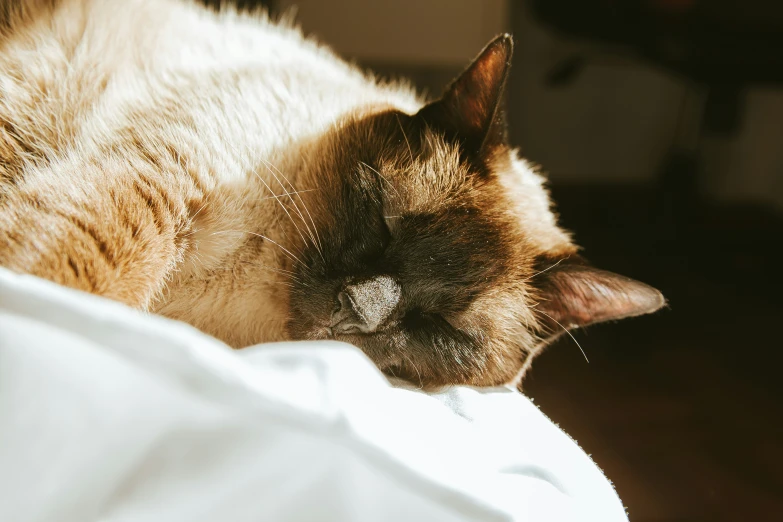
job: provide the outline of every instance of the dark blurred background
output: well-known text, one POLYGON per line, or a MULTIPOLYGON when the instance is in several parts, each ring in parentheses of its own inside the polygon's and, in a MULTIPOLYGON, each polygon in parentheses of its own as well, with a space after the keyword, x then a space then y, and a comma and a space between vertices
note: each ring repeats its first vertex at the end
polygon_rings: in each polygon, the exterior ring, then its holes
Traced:
POLYGON ((527 392, 548 416, 574 437, 613 481, 633 521, 783 521, 783 345, 776 327, 783 321, 783 274, 779 257, 783 239, 783 1, 774 0, 279 0, 264 3, 278 14, 298 5, 297 18, 304 28, 357 62, 387 75, 411 77, 418 86, 436 95, 496 33, 512 31, 517 43, 508 95, 511 136, 525 156, 546 169, 562 220, 596 265, 643 280, 663 290, 670 307, 656 315, 592 328, 575 334, 590 359, 589 365, 567 336, 539 357, 526 384, 527 392))

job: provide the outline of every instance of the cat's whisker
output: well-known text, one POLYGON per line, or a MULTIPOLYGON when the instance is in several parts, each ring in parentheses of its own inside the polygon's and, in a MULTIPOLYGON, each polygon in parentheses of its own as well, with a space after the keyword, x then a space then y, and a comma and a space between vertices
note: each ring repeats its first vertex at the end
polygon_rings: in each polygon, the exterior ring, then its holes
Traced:
MULTIPOLYGON (((286 195, 277 194, 269 185, 257 171, 253 171, 253 173, 261 182, 269 192, 270 192, 271 196, 264 199, 274 199, 280 206, 289 218, 302 239, 303 242, 308 243, 295 221, 282 201, 279 200, 286 195)), ((269 169, 268 165, 266 169, 269 169)))
POLYGON ((295 272, 283 269, 267 266, 269 265, 253 265, 261 268, 283 274, 287 276, 292 280, 303 285, 304 286, 308 286, 295 275, 295 272))
POLYGON ((423 390, 423 380, 420 371, 418 367, 415 363, 412 358, 403 351, 400 352, 404 359, 408 361, 408 362, 413 368, 416 372, 418 377, 419 382, 418 385, 417 390, 423 390))
POLYGON ((273 196, 276 201, 280 206, 289 218, 300 236, 305 245, 307 242, 301 230, 294 219, 289 212, 285 205, 280 201, 279 197, 283 197, 276 194, 269 185, 258 172, 252 171, 256 176, 264 185, 270 192, 273 196))
POLYGON ((274 284, 287 286, 291 288, 295 288, 295 285, 292 284, 287 282, 281 281, 266 281, 265 284, 274 284))
MULTIPOLYGON (((313 231, 316 237, 318 245, 318 251, 321 258, 325 261, 323 254, 323 247, 318 230, 315 224, 311 214, 308 209, 306 204, 299 194, 306 191, 294 191, 293 194, 296 194, 309 218, 311 223, 313 227, 313 231)), ((310 189, 310 191, 316 190, 318 189, 310 189)))
POLYGON ((202 210, 206 207, 208 203, 205 198, 205 200, 203 204, 196 212, 196 213, 191 216, 190 219, 193 220, 197 217, 202 210))
MULTIPOLYGON (((291 182, 279 168, 267 160, 261 159, 267 166, 267 167, 281 186, 299 214, 310 236, 320 255, 323 260, 322 246, 318 232, 313 219, 304 201, 299 194, 306 191, 297 191, 291 182), (311 230, 296 202, 291 195, 292 194, 297 195, 297 197, 302 204, 314 228, 311 230), (273 169, 279 173, 288 184, 291 190, 289 191, 271 169, 273 169)), ((317 189, 309 189, 313 190, 317 189)))
POLYGON ((293 271, 280 268, 270 267, 267 265, 255 265, 265 268, 279 272, 291 275, 291 276, 295 276, 296 272, 293 271))
POLYGON ((307 268, 303 261, 297 256, 281 245, 273 240, 264 235, 252 232, 246 232, 249 234, 254 235, 263 239, 277 246, 291 257, 295 261, 304 267, 307 268))
POLYGON ((211 233, 210 235, 214 235, 218 234, 227 233, 250 234, 261 238, 277 246, 290 258, 294 261, 299 263, 306 268, 306 265, 302 262, 300 258, 295 255, 287 249, 278 243, 264 235, 257 233, 248 231, 230 230, 224 230, 211 233))
POLYGON ((197 233, 203 229, 194 229, 189 232, 185 234, 184 234, 180 237, 186 238, 191 236, 197 233))
MULTIPOLYGON (((283 190, 283 194, 279 195, 279 197, 287 197, 294 205, 294 207, 302 221, 308 230, 308 234, 311 240, 318 250, 318 247, 315 242, 315 240, 312 233, 295 201, 291 196, 287 187, 281 182, 279 178, 272 169, 273 165, 269 162, 261 158, 260 159, 264 164, 266 168, 272 175, 283 190)), ((298 225, 295 223, 293 218, 288 211, 284 208, 290 219, 291 219, 305 244, 307 244, 307 240, 304 237, 298 225)), ((269 188, 268 184, 265 182, 263 183, 269 188)), ((283 203, 277 199, 278 203, 283 203)), ((292 186, 290 187, 293 189, 295 188, 292 186)), ((269 190, 271 191, 271 187, 269 190)))
POLYGON ((552 265, 532 275, 526 279, 521 282, 528 282, 539 275, 544 273, 554 268, 560 264, 563 260, 562 258, 552 265))
POLYGON ((376 169, 372 167, 363 161, 358 162, 374 172, 384 181, 385 181, 392 190, 396 195, 399 199, 401 196, 394 186, 393 186, 389 180, 385 177, 376 169))
POLYGON ((262 201, 270 199, 283 197, 288 195, 291 194, 297 194, 316 191, 319 189, 303 189, 305 190, 301 190, 293 192, 286 192, 285 194, 281 195, 277 195, 265 197, 260 199, 259 201, 262 201))
MULTIPOLYGON (((192 225, 195 219, 199 214, 207 206, 208 202, 205 200, 201 207, 190 217, 190 225, 192 225)), ((199 228, 195 228, 189 232, 180 236, 180 237, 185 238, 189 237, 193 235, 203 229, 199 228)))
POLYGON ((414 163, 414 159, 411 146, 407 136, 402 125, 398 114, 395 114, 396 119, 399 127, 402 133, 406 143, 410 157, 411 164, 412 163, 414 163))
POLYGON ((550 319, 563 329, 564 332, 570 336, 572 340, 573 340, 580 350, 586 361, 589 363, 588 359, 585 352, 579 343, 569 330, 564 327, 563 325, 548 314, 540 310, 535 309, 535 311, 542 314, 550 319))
MULTIPOLYGON (((254 266, 276 272, 280 272, 290 276, 291 280, 301 284, 306 287, 310 287, 308 285, 296 277, 293 272, 268 266, 269 265, 254 265, 254 266)), ((287 284, 293 288, 296 286, 287 281, 268 281, 268 283, 279 284, 287 284)), ((235 270, 230 266, 225 266, 216 270, 229 271, 235 270)))
MULTIPOLYGON (((323 254, 323 246, 317 228, 306 204, 300 195, 303 191, 297 191, 293 185, 283 172, 272 164, 267 162, 283 177, 288 184, 291 190, 284 189, 294 205, 310 235, 317 250, 323 261, 325 261, 323 254), (295 200, 290 195, 292 194, 296 195, 308 216, 313 227, 311 230, 300 209, 295 200)), ((309 191, 316 190, 318 189, 310 189, 309 191)))
MULTIPOLYGON (((309 273, 311 274, 313 273, 311 268, 305 264, 304 263, 300 263, 304 271, 309 273)), ((291 243, 289 236, 284 229, 281 229, 280 232, 283 236, 285 240, 291 243)), ((304 254, 303 250, 301 249, 295 249, 295 252, 301 256, 305 255, 304 254)))
MULTIPOLYGON (((280 200, 281 196, 275 193, 264 179, 254 170, 253 173, 264 185, 272 195, 270 198, 274 198, 283 209, 291 220, 300 236, 306 245, 306 241, 295 221, 280 200)), ((240 155, 238 148, 232 143, 226 140, 222 140, 227 147, 233 150, 236 154, 240 155)), ((298 258, 295 255, 294 257, 306 271, 310 271, 309 267, 298 258)), ((283 235, 287 236, 284 231, 282 231, 283 235)), ((302 253, 300 250, 299 252, 300 256, 302 253)), ((282 246, 278 245, 282 248, 282 246)))
MULTIPOLYGON (((295 221, 279 198, 282 196, 275 193, 275 192, 263 178, 259 173, 253 170, 253 173, 271 194, 271 196, 263 199, 274 199, 278 203, 297 229, 297 231, 304 242, 306 243, 306 241, 295 221)), ((226 145, 239 155, 239 151, 236 146, 229 142, 223 140, 226 145)), ((261 161, 265 163, 266 167, 266 163, 261 157, 261 161)))

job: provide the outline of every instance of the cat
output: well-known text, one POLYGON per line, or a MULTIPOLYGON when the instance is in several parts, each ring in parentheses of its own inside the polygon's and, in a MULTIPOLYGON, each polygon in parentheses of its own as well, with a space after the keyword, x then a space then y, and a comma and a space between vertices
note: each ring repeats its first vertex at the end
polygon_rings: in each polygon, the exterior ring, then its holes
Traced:
POLYGON ((455 384, 490 386, 519 382, 536 354, 561 332, 594 323, 654 312, 665 303, 660 292, 640 282, 591 267, 581 257, 569 234, 558 226, 542 176, 508 143, 503 102, 513 48, 512 36, 503 34, 492 40, 436 100, 425 100, 405 82, 385 82, 342 60, 287 21, 273 21, 263 12, 214 11, 187 0, 29 0, 5 3, 0 16, 0 266, 113 299, 138 309, 184 321, 236 348, 268 341, 334 339, 357 345, 384 373, 427 387, 455 384))

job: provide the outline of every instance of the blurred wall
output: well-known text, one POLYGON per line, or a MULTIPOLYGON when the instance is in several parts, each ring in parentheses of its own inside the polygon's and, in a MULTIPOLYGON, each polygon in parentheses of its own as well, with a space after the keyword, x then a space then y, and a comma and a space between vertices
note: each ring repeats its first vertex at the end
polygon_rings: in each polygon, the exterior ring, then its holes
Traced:
POLYGON ((741 132, 732 139, 712 138, 705 143, 705 187, 708 193, 719 199, 735 201, 760 201, 772 203, 779 209, 783 211, 783 91, 779 89, 752 89, 747 96, 741 132))
POLYGON ((572 83, 552 88, 545 81, 547 75, 564 59, 572 55, 574 46, 562 41, 543 29, 528 22, 522 9, 514 23, 517 46, 510 95, 512 138, 522 146, 525 154, 548 170, 553 180, 560 182, 644 182, 654 178, 660 161, 672 141, 680 103, 685 91, 677 81, 651 69, 619 63, 599 63, 586 66, 572 83))
POLYGON ((296 6, 298 19, 306 30, 313 32, 339 51, 367 63, 379 62, 438 67, 455 66, 459 69, 483 47, 490 38, 507 29, 508 19, 507 0, 279 0, 277 4, 279 12, 296 6))
MULTIPOLYGON (((699 124, 698 100, 705 92, 662 70, 631 60, 595 52, 585 68, 572 83, 556 88, 549 87, 544 79, 555 65, 573 52, 576 43, 566 41, 531 21, 522 3, 514 3, 512 28, 518 41, 512 80, 511 104, 512 138, 523 147, 525 154, 545 167, 554 181, 568 183, 613 182, 653 182, 675 137, 683 103, 688 104, 683 114, 684 127, 691 133, 699 124)), ((765 202, 783 208, 783 89, 753 88, 746 92, 738 133, 731 136, 703 136, 698 146, 701 157, 700 187, 704 194, 718 200, 765 202)))

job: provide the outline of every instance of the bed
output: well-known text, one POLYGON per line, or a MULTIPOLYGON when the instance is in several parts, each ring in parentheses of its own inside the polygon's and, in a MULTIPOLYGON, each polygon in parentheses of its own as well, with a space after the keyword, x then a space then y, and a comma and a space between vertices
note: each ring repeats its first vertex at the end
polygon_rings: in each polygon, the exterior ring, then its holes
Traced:
POLYGON ((509 388, 482 389, 455 387, 427 394, 401 382, 390 383, 356 347, 334 342, 306 342, 267 344, 236 351, 184 324, 140 313, 114 302, 0 269, 0 520, 17 522, 122 521, 418 521, 627 521, 625 510, 608 479, 577 444, 556 426, 528 398, 509 388))

